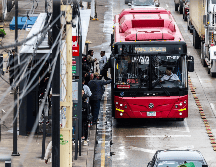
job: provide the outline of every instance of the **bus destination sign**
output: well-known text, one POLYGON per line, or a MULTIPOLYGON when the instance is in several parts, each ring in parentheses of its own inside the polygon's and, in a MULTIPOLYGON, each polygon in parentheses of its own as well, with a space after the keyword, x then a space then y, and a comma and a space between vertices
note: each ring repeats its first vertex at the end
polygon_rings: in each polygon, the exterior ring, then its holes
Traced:
POLYGON ((135 52, 138 53, 144 53, 159 52, 166 52, 166 47, 135 47, 135 52))

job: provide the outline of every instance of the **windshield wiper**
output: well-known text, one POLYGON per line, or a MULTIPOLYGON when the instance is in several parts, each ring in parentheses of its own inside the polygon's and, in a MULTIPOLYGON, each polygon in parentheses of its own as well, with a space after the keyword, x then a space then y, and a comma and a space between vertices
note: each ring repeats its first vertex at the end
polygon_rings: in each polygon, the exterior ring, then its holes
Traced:
POLYGON ((159 83, 161 87, 168 97, 169 95, 170 97, 170 94, 168 90, 164 88, 160 82, 160 79, 159 80, 158 78, 154 84, 153 86, 152 84, 152 89, 154 89, 159 83))

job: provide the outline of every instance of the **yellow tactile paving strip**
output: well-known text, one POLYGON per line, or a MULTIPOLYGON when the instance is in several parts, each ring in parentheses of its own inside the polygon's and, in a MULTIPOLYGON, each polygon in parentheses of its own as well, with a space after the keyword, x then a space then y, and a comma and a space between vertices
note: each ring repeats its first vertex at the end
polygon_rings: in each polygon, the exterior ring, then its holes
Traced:
POLYGON ((214 136, 211 131, 211 128, 206 117, 201 104, 200 103, 200 102, 197 96, 196 95, 195 89, 197 88, 193 87, 193 85, 191 81, 190 76, 188 76, 188 82, 189 86, 194 98, 196 105, 198 106, 201 117, 206 128, 206 133, 208 134, 209 138, 210 141, 214 151, 216 151, 216 142, 214 136))

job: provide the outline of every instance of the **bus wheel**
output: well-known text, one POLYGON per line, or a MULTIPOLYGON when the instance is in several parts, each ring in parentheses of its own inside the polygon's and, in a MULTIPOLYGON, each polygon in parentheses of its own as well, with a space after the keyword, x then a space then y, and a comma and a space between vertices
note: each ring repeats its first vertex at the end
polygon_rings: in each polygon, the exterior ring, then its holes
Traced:
POLYGON ((216 77, 216 72, 212 72, 214 73, 210 72, 211 77, 216 77))
POLYGON ((184 121, 184 118, 178 118, 175 120, 180 121, 184 121))

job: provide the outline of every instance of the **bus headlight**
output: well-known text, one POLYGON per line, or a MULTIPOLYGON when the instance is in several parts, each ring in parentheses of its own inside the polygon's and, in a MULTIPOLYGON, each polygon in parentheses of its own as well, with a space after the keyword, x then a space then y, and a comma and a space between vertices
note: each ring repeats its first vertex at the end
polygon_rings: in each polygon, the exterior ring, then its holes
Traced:
POLYGON ((127 108, 127 105, 125 105, 124 108, 127 108))
POLYGON ((179 115, 182 115, 182 112, 180 112, 179 115))
POLYGON ((188 102, 185 100, 184 103, 185 104, 188 102))
POLYGON ((175 108, 178 108, 178 105, 175 105, 175 108))
POLYGON ((123 113, 120 113, 120 116, 123 116, 123 113))
POLYGON ((182 103, 178 104, 181 106, 182 106, 182 103))

